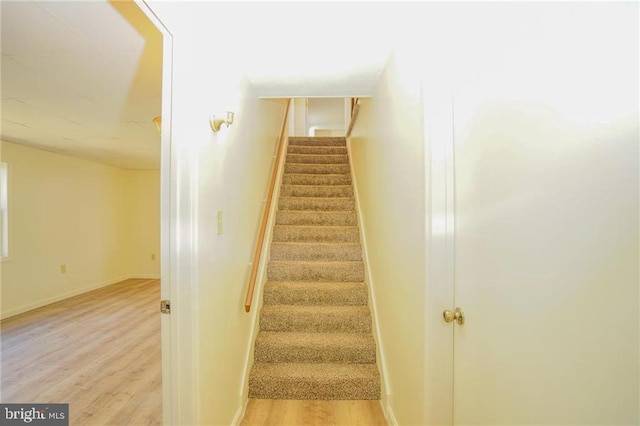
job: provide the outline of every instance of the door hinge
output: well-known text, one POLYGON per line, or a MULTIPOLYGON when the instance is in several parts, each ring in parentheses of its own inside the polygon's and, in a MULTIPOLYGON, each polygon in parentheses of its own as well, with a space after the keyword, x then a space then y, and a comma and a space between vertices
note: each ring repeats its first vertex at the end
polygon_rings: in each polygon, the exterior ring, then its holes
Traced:
POLYGON ((168 300, 161 300, 160 307, 160 309, 161 313, 166 314, 170 314, 171 312, 170 301, 168 300))

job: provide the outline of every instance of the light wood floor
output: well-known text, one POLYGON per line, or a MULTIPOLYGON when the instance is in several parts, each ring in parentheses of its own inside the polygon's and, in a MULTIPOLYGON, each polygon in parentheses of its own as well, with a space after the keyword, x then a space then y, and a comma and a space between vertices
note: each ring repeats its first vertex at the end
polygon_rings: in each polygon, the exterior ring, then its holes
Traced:
POLYGON ((159 302, 160 298, 159 280, 129 280, 37 309, 8 319, 1 322, 0 401, 7 403, 69 403, 70 425, 159 425, 162 421, 160 328, 159 302))
POLYGON ((387 426, 379 401, 328 401, 306 400, 276 400, 250 399, 241 426, 331 426, 335 425, 352 426, 387 426))

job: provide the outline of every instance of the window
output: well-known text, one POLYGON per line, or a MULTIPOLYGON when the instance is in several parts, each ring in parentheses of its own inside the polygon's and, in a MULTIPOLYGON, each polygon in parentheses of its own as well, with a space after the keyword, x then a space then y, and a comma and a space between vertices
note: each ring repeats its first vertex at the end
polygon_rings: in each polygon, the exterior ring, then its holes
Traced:
POLYGON ((8 243, 8 187, 7 183, 8 177, 8 167, 7 163, 0 163, 0 257, 5 258, 9 256, 8 243))

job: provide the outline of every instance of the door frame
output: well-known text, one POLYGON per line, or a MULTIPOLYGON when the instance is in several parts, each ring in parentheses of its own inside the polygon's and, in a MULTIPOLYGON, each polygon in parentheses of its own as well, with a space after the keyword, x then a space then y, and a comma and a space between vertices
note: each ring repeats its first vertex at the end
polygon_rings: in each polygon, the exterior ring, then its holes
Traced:
POLYGON ((442 318, 442 310, 447 309, 454 310, 454 288, 455 230, 454 141, 453 90, 448 84, 425 73, 422 79, 422 90, 425 160, 425 185, 427 205, 425 211, 426 275, 424 309, 425 344, 423 353, 424 361, 424 374, 423 381, 425 400, 423 411, 424 425, 453 425, 454 337, 454 328, 452 324, 446 324, 442 318))
MULTIPOLYGON (((178 256, 177 252, 178 230, 178 197, 176 147, 172 142, 172 98, 173 64, 173 35, 144 0, 134 0, 135 3, 162 35, 162 99, 161 122, 160 201, 161 229, 161 285, 160 298, 171 301, 171 314, 161 315, 162 383, 162 412, 163 424, 181 424, 182 415, 180 392, 180 358, 185 355, 178 345, 179 309, 175 308, 178 300, 177 273, 178 256)), ((186 345, 189 350, 191 345, 186 345)))

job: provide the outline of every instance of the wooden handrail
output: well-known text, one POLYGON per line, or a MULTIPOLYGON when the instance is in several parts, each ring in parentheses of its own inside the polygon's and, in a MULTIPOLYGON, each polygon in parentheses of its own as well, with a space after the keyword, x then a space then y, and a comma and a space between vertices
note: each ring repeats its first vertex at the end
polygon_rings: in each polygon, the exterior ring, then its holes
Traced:
POLYGON ((284 145, 284 135, 286 128, 291 99, 288 98, 278 144, 276 157, 274 162, 263 213, 262 219, 259 230, 258 237, 251 270, 245 301, 245 312, 250 312, 255 286, 260 259, 264 242, 265 234, 271 208, 271 203, 280 165, 282 149, 284 145))
POLYGON ((359 98, 352 98, 352 109, 351 118, 347 131, 345 135, 346 138, 349 138, 354 126, 360 109, 360 107, 359 98))

